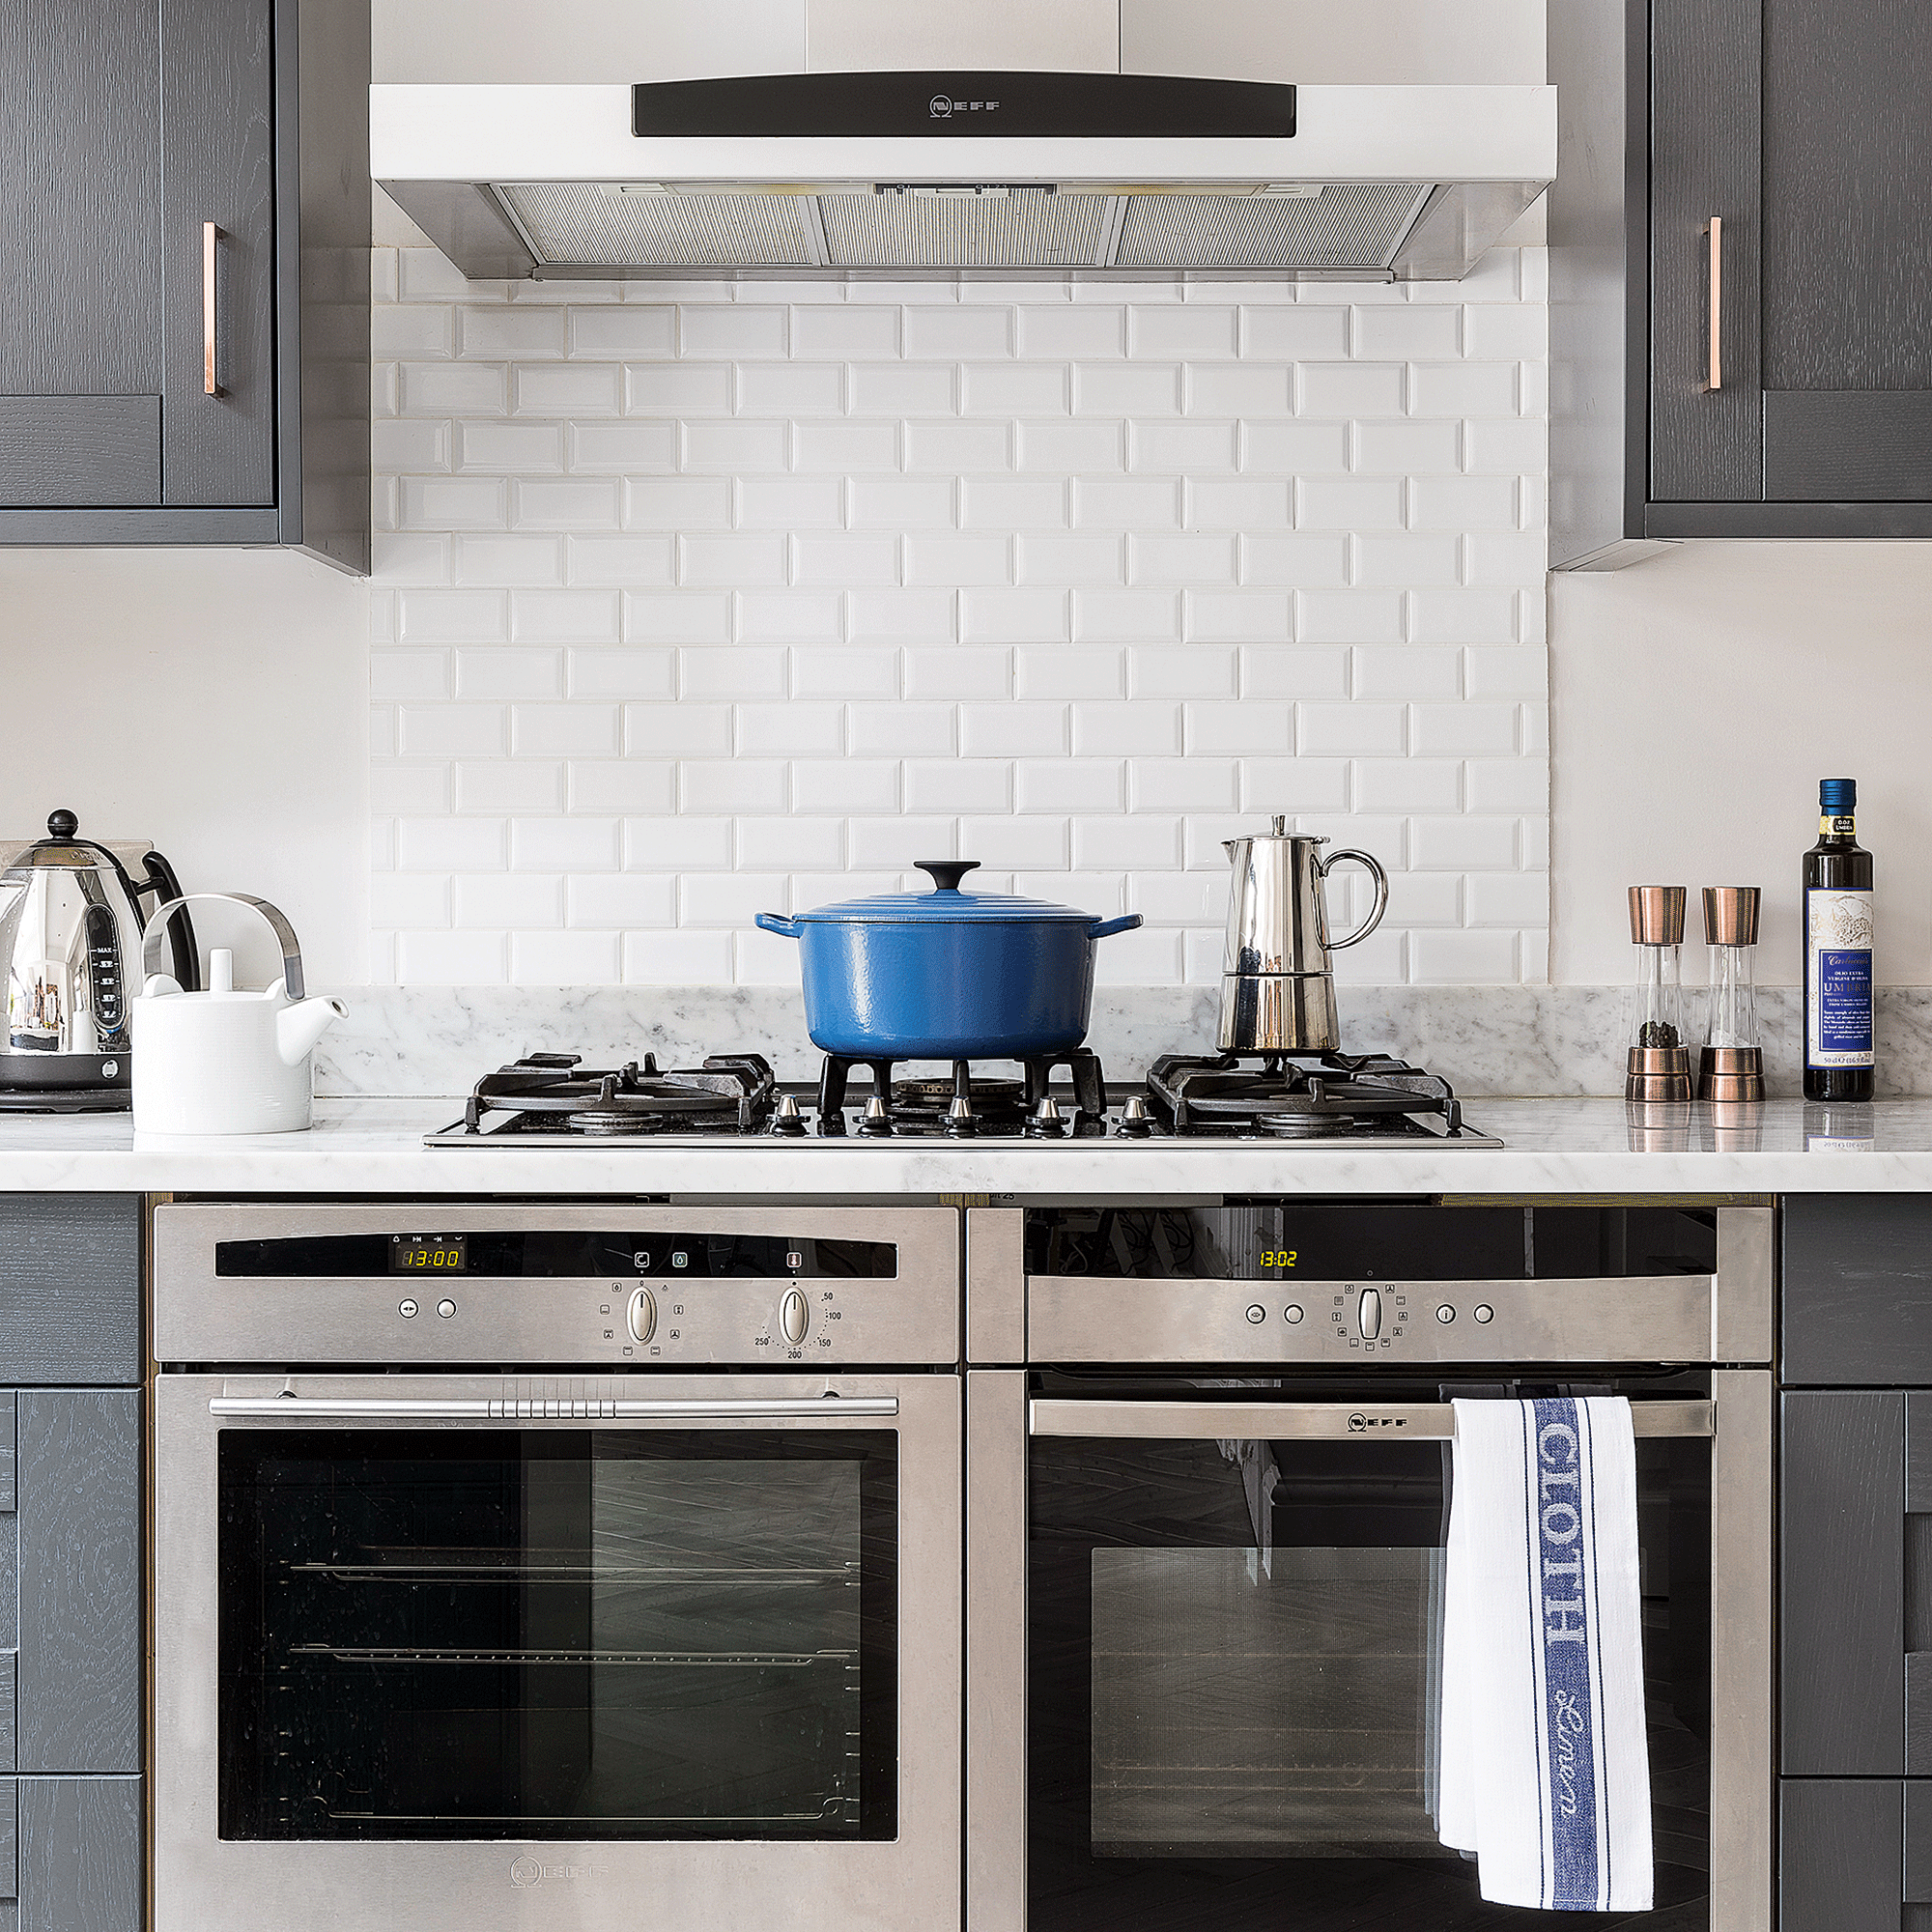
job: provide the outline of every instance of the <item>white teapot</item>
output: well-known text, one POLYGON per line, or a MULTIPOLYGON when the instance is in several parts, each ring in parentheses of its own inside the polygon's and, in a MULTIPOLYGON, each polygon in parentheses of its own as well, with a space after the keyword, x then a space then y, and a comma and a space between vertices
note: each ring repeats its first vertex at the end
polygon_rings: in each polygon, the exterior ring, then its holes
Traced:
POLYGON ((297 937, 283 914, 264 900, 243 894, 196 894, 173 899, 156 909, 143 935, 143 967, 159 959, 158 943, 175 910, 197 899, 222 899, 253 907, 273 929, 283 951, 284 977, 263 991, 238 990, 233 983, 233 955, 227 948, 211 951, 205 991, 186 992, 171 975, 151 973, 130 1008, 132 1026, 132 1115, 136 1132, 180 1135, 257 1134, 302 1130, 311 1125, 313 1048, 325 1030, 347 1010, 333 998, 306 996, 297 937))

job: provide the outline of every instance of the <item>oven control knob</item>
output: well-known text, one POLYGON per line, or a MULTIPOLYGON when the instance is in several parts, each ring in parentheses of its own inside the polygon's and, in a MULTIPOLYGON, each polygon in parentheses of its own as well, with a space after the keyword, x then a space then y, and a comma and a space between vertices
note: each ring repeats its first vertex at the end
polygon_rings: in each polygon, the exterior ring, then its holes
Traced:
POLYGON ((633 1292, 628 1308, 628 1324, 636 1342, 640 1345, 648 1343, 654 1333, 657 1317, 655 1298, 647 1288, 639 1287, 633 1292))
POLYGON ((1358 1327, 1363 1339, 1369 1341, 1377 1339, 1380 1331, 1382 1315, 1381 1296, 1378 1290, 1371 1288, 1362 1291, 1358 1305, 1358 1327))
POLYGON ((1493 1318, 1493 1310, 1489 1304, 1478 1304, 1473 1311, 1474 1320, 1480 1324, 1486 1324, 1492 1321, 1493 1318))
POLYGON ((1304 1320, 1304 1311, 1299 1304, 1290 1304, 1283 1310, 1283 1318, 1289 1324, 1293 1325, 1299 1324, 1304 1320))
POLYGON ((780 1305, 780 1321, 782 1333, 787 1343, 795 1347, 804 1342, 810 1323, 810 1304, 804 1293, 795 1288, 786 1292, 780 1305))

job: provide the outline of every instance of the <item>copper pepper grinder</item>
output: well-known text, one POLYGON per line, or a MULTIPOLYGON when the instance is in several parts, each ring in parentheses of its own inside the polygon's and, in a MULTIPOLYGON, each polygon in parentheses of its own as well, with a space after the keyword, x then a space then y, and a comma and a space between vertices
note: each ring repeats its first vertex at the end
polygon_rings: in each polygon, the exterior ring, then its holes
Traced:
POLYGON ((1714 1102, 1752 1102, 1764 1099, 1763 1056, 1755 1009, 1752 955, 1758 937, 1760 889, 1749 887, 1704 888, 1702 894, 1705 937, 1710 950, 1710 977, 1705 1042, 1700 1052, 1697 1097, 1714 1102))
POLYGON ((1684 992, 1681 976, 1681 956, 1688 893, 1683 886, 1634 886, 1629 889, 1629 906, 1634 963, 1627 1065, 1626 1099, 1640 1102, 1688 1102, 1692 1096, 1690 1058, 1685 1039, 1684 992))

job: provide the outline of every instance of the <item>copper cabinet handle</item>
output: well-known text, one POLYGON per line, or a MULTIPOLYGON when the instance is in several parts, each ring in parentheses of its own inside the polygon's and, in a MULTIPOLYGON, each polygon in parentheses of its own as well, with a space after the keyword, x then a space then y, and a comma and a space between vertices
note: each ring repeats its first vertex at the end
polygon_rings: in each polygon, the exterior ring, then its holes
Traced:
POLYGON ((1708 347, 1708 376, 1704 387, 1711 392, 1722 387, 1720 335, 1721 312, 1721 274, 1722 226, 1720 217, 1713 215, 1707 223, 1709 280, 1708 347))
POLYGON ((217 306, 217 244, 222 233, 213 221, 203 223, 203 314, 204 335, 204 388, 207 395, 217 396, 223 393, 217 375, 216 353, 217 306))

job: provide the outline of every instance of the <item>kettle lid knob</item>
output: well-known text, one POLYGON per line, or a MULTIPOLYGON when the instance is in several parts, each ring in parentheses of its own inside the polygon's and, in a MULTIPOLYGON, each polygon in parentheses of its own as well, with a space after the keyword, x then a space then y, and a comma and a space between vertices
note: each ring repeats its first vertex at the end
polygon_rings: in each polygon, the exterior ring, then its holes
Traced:
POLYGON ((1287 822, 1286 815, 1278 814, 1273 816, 1272 823, 1272 835, 1279 838, 1287 836, 1287 822))
POLYGON ((77 831, 78 823, 76 815, 67 809, 56 809, 49 815, 46 821, 48 833, 54 839, 65 841, 71 839, 77 831))

